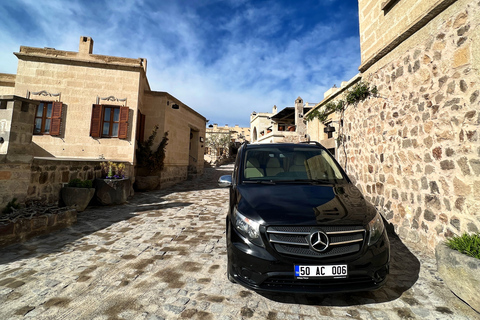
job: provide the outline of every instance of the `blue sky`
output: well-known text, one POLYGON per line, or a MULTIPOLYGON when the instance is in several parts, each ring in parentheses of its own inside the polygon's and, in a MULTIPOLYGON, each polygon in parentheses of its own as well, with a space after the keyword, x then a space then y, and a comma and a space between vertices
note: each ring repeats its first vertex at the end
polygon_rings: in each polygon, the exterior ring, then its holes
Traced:
POLYGON ((78 51, 79 36, 91 36, 94 41, 94 54, 110 55, 133 58, 147 58, 148 64, 147 74, 152 90, 167 91, 206 117, 212 123, 248 126, 251 111, 270 112, 274 104, 280 109, 291 106, 299 95, 305 102, 316 103, 322 100, 324 92, 334 85, 348 80, 358 73, 360 58, 357 0, 254 0, 68 0, 12 0, 0 2, 0 38, 2 42, 0 53, 0 73, 16 73, 17 60, 13 53, 19 51, 20 45, 36 47, 51 47, 61 50, 78 51))

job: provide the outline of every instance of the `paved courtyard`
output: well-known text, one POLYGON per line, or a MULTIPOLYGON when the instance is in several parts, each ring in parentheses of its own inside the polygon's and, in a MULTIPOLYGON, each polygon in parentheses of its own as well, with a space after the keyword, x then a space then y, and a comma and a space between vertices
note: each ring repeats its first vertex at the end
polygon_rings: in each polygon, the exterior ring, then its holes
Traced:
POLYGON ((385 287, 374 292, 318 296, 290 295, 261 295, 229 282, 226 277, 225 217, 228 199, 228 189, 217 188, 216 180, 220 175, 231 173, 232 165, 207 170, 203 177, 182 183, 169 190, 139 193, 124 206, 90 208, 79 214, 77 223, 72 227, 19 244, 0 249, 0 319, 179 319, 396 319, 480 319, 479 315, 452 294, 438 277, 434 257, 411 252, 397 237, 391 236, 392 256, 391 273, 385 287))

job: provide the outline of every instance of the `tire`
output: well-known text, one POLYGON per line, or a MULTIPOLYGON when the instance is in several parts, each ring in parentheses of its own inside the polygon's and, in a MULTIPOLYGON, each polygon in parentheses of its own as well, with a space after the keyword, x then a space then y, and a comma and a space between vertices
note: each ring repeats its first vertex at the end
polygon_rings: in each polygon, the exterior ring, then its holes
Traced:
POLYGON ((227 272, 227 276, 228 280, 232 283, 236 283, 236 282, 233 277, 233 275, 232 277, 228 271, 227 272))
MULTIPOLYGON (((227 272, 227 276, 228 280, 232 283, 236 283, 235 279, 233 277, 230 272, 231 268, 231 264, 228 252, 228 241, 227 239, 227 267, 226 265, 227 272)), ((227 227, 226 228, 226 238, 228 239, 229 235, 231 231, 230 230, 229 221, 227 216, 226 223, 227 227)))

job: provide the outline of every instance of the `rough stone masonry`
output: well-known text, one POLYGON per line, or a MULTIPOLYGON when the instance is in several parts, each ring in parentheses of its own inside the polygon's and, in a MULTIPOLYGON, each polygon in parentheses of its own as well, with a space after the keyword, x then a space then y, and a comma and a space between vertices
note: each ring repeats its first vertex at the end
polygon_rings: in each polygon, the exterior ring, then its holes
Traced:
POLYGON ((345 158, 343 149, 339 149, 340 163, 345 164, 350 175, 390 223, 394 224, 397 233, 414 245, 432 251, 438 242, 451 235, 466 232, 478 232, 480 228, 480 141, 479 133, 480 115, 479 81, 480 2, 459 1, 388 55, 363 75, 364 79, 379 89, 379 95, 346 110, 344 132, 347 138, 345 158))

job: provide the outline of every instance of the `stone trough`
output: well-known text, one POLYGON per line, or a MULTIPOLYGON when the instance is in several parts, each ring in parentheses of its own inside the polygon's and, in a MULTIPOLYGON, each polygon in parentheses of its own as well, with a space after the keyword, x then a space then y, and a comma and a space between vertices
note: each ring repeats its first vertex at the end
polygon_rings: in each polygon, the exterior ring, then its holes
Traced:
POLYGON ((478 293, 480 286, 480 260, 461 253, 448 247, 443 242, 436 246, 436 252, 437 268, 441 278, 442 278, 447 286, 453 293, 472 307, 476 311, 480 313, 480 296, 478 293))

